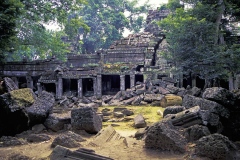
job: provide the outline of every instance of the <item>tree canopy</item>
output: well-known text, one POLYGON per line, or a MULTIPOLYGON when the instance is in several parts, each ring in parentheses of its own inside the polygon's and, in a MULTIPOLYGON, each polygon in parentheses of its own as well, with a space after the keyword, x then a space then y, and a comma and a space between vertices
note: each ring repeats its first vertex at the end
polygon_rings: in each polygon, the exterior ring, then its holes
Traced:
MULTIPOLYGON (((66 54, 68 52, 68 45, 63 43, 62 39, 60 38, 66 35, 63 31, 55 32, 57 31, 49 31, 45 28, 45 24, 52 22, 59 24, 60 26, 64 26, 68 19, 68 14, 73 11, 81 8, 83 4, 87 4, 85 0, 77 0, 73 1, 69 0, 44 0, 40 1, 36 0, 18 0, 18 3, 21 7, 21 14, 15 14, 14 17, 18 17, 15 22, 14 32, 17 34, 17 38, 15 35, 15 43, 11 42, 11 46, 12 50, 5 50, 5 54, 6 60, 19 60, 25 58, 29 60, 38 59, 44 59, 53 55, 60 59, 64 59, 66 54)), ((17 3, 14 2, 15 6, 17 3)), ((84 24, 83 22, 80 24, 84 24)))
POLYGON ((173 0, 168 6, 172 12, 167 18, 160 22, 160 26, 165 30, 166 36, 168 43, 168 53, 165 53, 167 58, 172 61, 178 72, 182 72, 186 74, 194 73, 199 74, 202 78, 207 79, 228 76, 231 74, 236 74, 239 69, 239 59, 234 59, 239 57, 239 44, 232 38, 237 34, 233 32, 237 28, 232 25, 239 17, 239 7, 240 5, 238 1, 228 1, 228 2, 221 0, 212 1, 202 0, 190 0, 192 1, 184 0, 183 2, 190 4, 191 8, 185 8, 175 4, 180 0, 173 0))
POLYGON ((18 0, 1 0, 0 3, 0 60, 1 64, 3 61, 4 55, 3 57, 4 52, 11 51, 12 49, 12 42, 13 44, 16 40, 16 36, 17 32, 16 31, 17 21, 19 17, 23 12, 22 13, 23 4, 18 0))
POLYGON ((9 38, 9 41, 2 41, 6 44, 1 44, 1 55, 5 55, 5 61, 9 61, 25 59, 29 60, 40 59, 44 59, 52 56, 63 60, 66 58, 66 54, 71 52, 75 53, 93 53, 98 50, 107 48, 116 40, 121 38, 125 28, 137 32, 143 27, 144 19, 141 14, 146 13, 149 5, 137 6, 137 0, 130 1, 126 0, 122 1, 118 0, 109 1, 103 0, 77 0, 73 1, 69 0, 40 0, 42 1, 34 0, 11 0, 0 2, 3 3, 11 3, 12 6, 19 9, 14 12, 12 16, 12 21, 11 29, 12 33, 8 34, 9 38), (61 27, 61 31, 51 31, 47 30, 45 24, 51 23, 53 22, 61 27))
MULTIPOLYGON (((77 19, 80 17, 90 28, 90 32, 86 32, 86 30, 80 27, 78 30, 77 36, 69 37, 72 38, 72 43, 74 47, 75 53, 93 53, 100 49, 106 49, 116 40, 121 38, 125 28, 137 32, 143 27, 143 18, 142 14, 147 12, 149 6, 145 5, 137 7, 137 0, 130 1, 126 0, 116 0, 112 1, 100 0, 89 0, 87 5, 86 5, 80 10, 72 13, 69 19, 77 19), (126 16, 125 12, 128 12, 129 16, 126 16)), ((76 28, 74 29, 70 22, 66 26, 65 30, 68 35, 72 35, 76 34, 76 28)))

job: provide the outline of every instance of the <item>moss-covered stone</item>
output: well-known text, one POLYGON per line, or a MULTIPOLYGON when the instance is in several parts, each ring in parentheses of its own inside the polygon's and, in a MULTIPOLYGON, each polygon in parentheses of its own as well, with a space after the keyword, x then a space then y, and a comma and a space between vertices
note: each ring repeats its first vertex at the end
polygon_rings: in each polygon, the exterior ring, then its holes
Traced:
POLYGON ((33 92, 30 88, 23 88, 25 89, 14 90, 10 92, 9 91, 12 100, 20 107, 25 107, 29 106, 33 104, 36 98, 35 94, 33 92))

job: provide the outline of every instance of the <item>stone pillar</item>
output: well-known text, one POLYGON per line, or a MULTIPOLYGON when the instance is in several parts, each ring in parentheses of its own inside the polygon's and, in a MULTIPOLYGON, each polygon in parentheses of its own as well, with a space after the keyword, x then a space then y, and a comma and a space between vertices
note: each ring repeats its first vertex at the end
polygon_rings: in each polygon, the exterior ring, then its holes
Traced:
POLYGON ((18 79, 17 77, 12 77, 12 79, 18 88, 19 88, 19 84, 18 79))
POLYGON ((95 77, 91 79, 93 79, 93 86, 94 96, 98 95, 97 94, 97 90, 98 92, 97 87, 97 81, 95 77))
POLYGON ((240 89, 240 74, 239 74, 237 75, 236 76, 235 87, 236 91, 238 89, 240 89))
POLYGON ((192 83, 192 87, 196 87, 196 75, 194 74, 191 75, 192 83))
POLYGON ((63 79, 60 77, 59 77, 56 83, 56 99, 61 99, 63 94, 63 79))
POLYGON ((78 79, 77 84, 78 82, 78 96, 79 98, 83 98, 83 90, 82 83, 82 79, 78 79))
POLYGON ((42 87, 41 83, 37 83, 38 95, 40 96, 42 93, 43 88, 42 87))
POLYGON ((135 74, 131 74, 130 77, 130 88, 134 87, 135 85, 135 74))
POLYGON ((29 88, 33 89, 33 80, 31 76, 26 76, 27 86, 27 88, 29 88))
POLYGON ((179 88, 183 87, 183 73, 181 71, 179 74, 179 88))
POLYGON ((97 98, 101 98, 102 96, 102 75, 97 75, 97 91, 98 89, 97 94, 97 98))
POLYGON ((124 91, 125 89, 125 75, 120 75, 120 91, 124 91))

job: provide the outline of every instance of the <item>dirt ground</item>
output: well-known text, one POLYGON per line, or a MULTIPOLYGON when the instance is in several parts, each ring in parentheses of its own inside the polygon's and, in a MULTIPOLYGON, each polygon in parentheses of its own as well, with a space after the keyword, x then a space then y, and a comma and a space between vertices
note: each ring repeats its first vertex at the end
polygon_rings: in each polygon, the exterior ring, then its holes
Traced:
MULTIPOLYGON (((109 157, 116 160, 136 160, 134 159, 141 160, 181 160, 185 159, 186 155, 179 154, 175 153, 144 148, 144 140, 138 140, 132 137, 138 130, 131 126, 133 122, 113 122, 111 123, 107 122, 103 122, 103 128, 104 128, 111 124, 118 124, 114 128, 120 135, 126 138, 126 143, 121 143, 113 141, 107 142, 97 147, 88 144, 93 141, 96 135, 84 134, 78 133, 87 140, 79 143, 79 148, 73 148, 70 150, 76 150, 80 148, 84 148, 94 150, 96 154, 104 156, 109 157)), ((33 160, 48 160, 50 155, 53 150, 54 149, 50 147, 55 137, 61 133, 46 131, 44 133, 50 136, 51 140, 39 143, 28 143, 25 145, 16 146, 12 147, 0 147, 0 160, 20 160, 18 157, 18 159, 14 158, 9 159, 9 157, 12 157, 17 154, 23 155, 28 157, 33 160)), ((130 107, 127 109, 133 110, 135 114, 132 116, 135 116, 140 113, 144 115, 148 124, 155 122, 160 120, 158 115, 156 113, 159 108, 157 107, 130 107)), ((114 108, 108 107, 112 110, 114 108)), ((23 160, 27 159, 20 159, 23 160)))
MULTIPOLYGON (((185 155, 184 155, 156 150, 148 149, 144 148, 144 142, 141 140, 137 140, 131 136, 134 135, 135 131, 120 130, 116 130, 120 135, 126 137, 127 144, 120 143, 108 142, 99 147, 94 147, 88 144, 94 139, 94 135, 82 135, 88 141, 80 142, 80 148, 85 148, 94 150, 96 154, 104 156, 109 157, 116 160, 132 160, 136 159, 141 160, 183 160, 185 155)), ((33 160, 49 160, 48 156, 50 155, 52 151, 51 144, 53 140, 57 135, 55 132, 55 134, 49 133, 51 140, 39 143, 29 143, 25 145, 10 147, 4 147, 0 148, 0 160, 7 160, 11 157, 16 154, 20 154, 29 157, 33 160)), ((74 148, 70 150, 76 150, 79 148, 74 148)))

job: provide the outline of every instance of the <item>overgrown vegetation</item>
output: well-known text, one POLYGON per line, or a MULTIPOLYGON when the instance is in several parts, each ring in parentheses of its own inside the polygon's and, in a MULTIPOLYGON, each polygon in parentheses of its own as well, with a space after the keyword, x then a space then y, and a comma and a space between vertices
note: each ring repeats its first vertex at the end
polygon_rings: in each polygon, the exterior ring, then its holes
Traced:
MULTIPOLYGON (((114 126, 115 129, 120 130, 134 130, 137 128, 134 128, 134 123, 133 119, 139 114, 142 114, 145 119, 146 122, 148 126, 152 124, 161 120, 162 118, 161 116, 157 114, 157 111, 160 110, 163 112, 164 110, 165 109, 160 107, 144 106, 124 106, 124 108, 126 108, 134 112, 134 115, 130 116, 126 116, 127 121, 117 122, 103 122, 103 126, 107 126, 113 124, 113 123, 117 125, 114 126)), ((109 106, 105 107, 101 107, 99 108, 99 112, 101 112, 101 110, 105 108, 110 109, 109 113, 110 112, 112 112, 115 106, 109 106)), ((111 118, 113 118, 117 120, 117 118, 114 118, 112 114, 111 118)))
MULTIPOLYGON (((238 21, 240 17, 240 2, 233 0, 227 1, 219 0, 215 1, 201 0, 192 0, 194 1, 183 0, 188 7, 184 9, 179 0, 170 0, 168 6, 172 13, 167 18, 160 22, 160 25, 165 31, 168 44, 168 49, 165 53, 165 57, 172 62, 176 73, 182 73, 186 75, 197 74, 202 78, 208 80, 221 78, 234 77, 240 71, 239 50, 239 43, 238 39, 234 39, 239 31, 239 29, 233 24, 238 21)), ((230 90, 235 87, 233 86, 233 80, 230 85, 230 90)))

